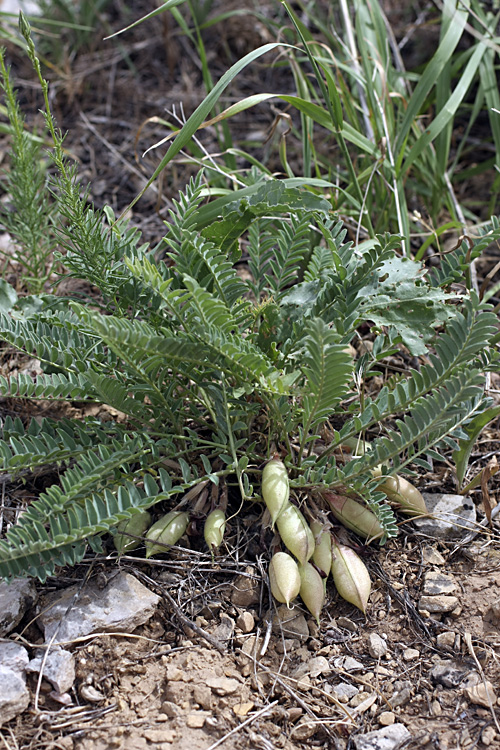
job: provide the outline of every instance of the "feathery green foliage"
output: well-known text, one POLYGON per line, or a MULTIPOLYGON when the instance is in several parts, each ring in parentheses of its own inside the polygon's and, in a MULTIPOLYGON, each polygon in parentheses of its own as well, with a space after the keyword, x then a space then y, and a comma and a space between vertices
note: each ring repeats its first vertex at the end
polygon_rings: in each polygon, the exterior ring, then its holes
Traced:
MULTIPOLYGON (((426 462, 446 440, 459 458, 461 475, 469 442, 492 412, 484 391, 484 371, 498 366, 496 317, 469 285, 470 263, 500 231, 495 218, 485 237, 460 244, 439 267, 429 272, 420 258, 410 259, 406 201, 402 189, 406 178, 428 154, 429 136, 419 130, 415 120, 434 88, 430 76, 423 73, 413 104, 413 120, 392 99, 383 120, 378 108, 386 92, 381 77, 367 90, 369 58, 377 49, 394 91, 407 92, 407 80, 392 67, 378 4, 355 3, 359 28, 372 30, 360 49, 360 69, 352 84, 366 91, 365 124, 380 136, 397 134, 393 161, 377 153, 359 127, 354 137, 345 117, 362 117, 338 92, 332 59, 323 59, 323 49, 309 45, 308 60, 328 101, 320 109, 310 81, 304 78, 300 110, 334 132, 345 156, 349 143, 364 152, 357 162, 344 163, 345 189, 326 195, 333 182, 317 177, 276 179, 255 167, 240 178, 246 186, 204 205, 203 173, 190 181, 171 214, 161 254, 141 242, 140 233, 108 208, 100 212, 92 206, 62 148, 62 138, 50 114, 47 90, 25 20, 20 23, 44 91, 47 129, 53 140, 53 160, 58 174, 50 184, 64 221, 58 229, 59 259, 67 274, 95 285, 101 294, 93 306, 50 296, 14 305, 10 313, 0 314, 0 339, 40 361, 42 374, 0 377, 0 393, 12 398, 89 401, 107 406, 108 420, 5 421, 0 439, 0 467, 13 481, 41 472, 53 480, 0 541, 0 576, 28 574, 44 579, 58 567, 82 560, 87 543, 99 551, 102 536, 124 520, 205 480, 217 484, 224 477, 242 502, 257 499, 252 485, 259 479, 261 462, 278 447, 289 470, 292 491, 305 500, 327 488, 353 493, 373 510, 383 529, 382 543, 396 534, 395 518, 370 470, 382 464, 389 473, 426 462), (412 357, 413 367, 368 396, 365 391, 382 360, 399 352, 412 357), (384 223, 376 213, 365 159, 376 158, 378 171, 371 179, 394 186, 384 223), (369 451, 348 463, 340 462, 337 447, 369 430, 378 434, 369 451), (357 213, 363 238, 348 240, 339 210, 357 213), (354 359, 350 347, 361 331, 372 332, 372 350, 354 359), (395 213, 406 213, 398 235, 389 233, 395 213)), ((220 80, 184 127, 155 172, 155 176, 186 145, 233 76, 259 55, 259 51, 246 57, 220 80)), ((457 8, 442 29, 443 38, 429 69, 450 62, 446 44, 457 45, 468 13, 457 8)), ((484 50, 479 45, 465 65, 479 66, 484 50)), ((434 139, 446 130, 446 122, 432 131, 434 139)), ((297 22, 297 34, 304 36, 305 28, 297 22)))

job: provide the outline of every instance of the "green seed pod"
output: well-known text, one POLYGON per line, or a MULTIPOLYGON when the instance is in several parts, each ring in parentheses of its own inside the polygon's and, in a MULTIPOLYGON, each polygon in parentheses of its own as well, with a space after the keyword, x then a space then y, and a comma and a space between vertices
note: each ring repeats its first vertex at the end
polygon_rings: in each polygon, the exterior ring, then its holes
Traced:
POLYGON ((262 476, 262 496, 271 516, 273 527, 280 515, 289 504, 289 484, 287 471, 285 466, 281 460, 277 459, 273 459, 268 462, 264 468, 262 476))
MULTIPOLYGON (((382 482, 377 488, 386 494, 389 500, 393 503, 397 504, 399 510, 403 513, 411 516, 415 515, 419 516, 429 514, 423 497, 417 488, 404 478, 398 475, 384 477, 382 482)), ((382 477, 380 465, 371 471, 374 477, 382 477)))
POLYGON ((331 569, 333 579, 340 596, 358 608, 364 613, 366 613, 366 608, 371 589, 371 581, 369 573, 365 565, 358 555, 349 547, 333 542, 332 546, 333 556, 332 568, 331 569))
POLYGON ((151 515, 148 511, 144 510, 135 514, 128 519, 121 521, 117 526, 117 532, 113 536, 114 545, 119 554, 122 554, 137 549, 142 542, 132 538, 128 535, 138 537, 142 536, 151 523, 151 515))
POLYGON ((319 626, 319 617, 324 603, 325 595, 325 591, 322 578, 314 566, 307 562, 303 565, 299 566, 300 578, 301 578, 300 595, 307 608, 317 621, 319 626))
MULTIPOLYGON (((315 548, 312 557, 312 559, 316 566, 327 576, 330 574, 332 562, 332 540, 329 531, 320 523, 314 520, 311 524, 311 529, 315 539, 315 548)), ((325 577, 324 582, 326 588, 326 579, 325 577)))
POLYGON ((331 492, 322 492, 323 496, 328 502, 333 515, 347 527, 365 538, 370 540, 378 538, 383 535, 383 530, 378 520, 371 510, 366 506, 349 497, 337 495, 331 492))
POLYGON ((269 576, 271 591, 275 599, 280 602, 284 603, 289 607, 290 603, 299 593, 301 585, 301 580, 298 565, 291 556, 284 552, 277 552, 271 559, 269 566, 269 576))
POLYGON ((287 548, 298 560, 300 564, 304 564, 310 559, 313 554, 315 546, 314 537, 303 514, 293 505, 289 504, 287 508, 282 512, 277 521, 277 525, 279 533, 283 542, 287 548))
POLYGON ((156 522, 149 530, 146 536, 146 559, 158 553, 164 553, 166 550, 164 545, 174 545, 182 537, 186 530, 189 520, 189 516, 187 512, 171 511, 156 522))
POLYGON ((210 550, 218 549, 222 543, 225 531, 226 521, 225 513, 220 509, 214 509, 208 516, 205 522, 204 529, 204 536, 206 543, 210 550))

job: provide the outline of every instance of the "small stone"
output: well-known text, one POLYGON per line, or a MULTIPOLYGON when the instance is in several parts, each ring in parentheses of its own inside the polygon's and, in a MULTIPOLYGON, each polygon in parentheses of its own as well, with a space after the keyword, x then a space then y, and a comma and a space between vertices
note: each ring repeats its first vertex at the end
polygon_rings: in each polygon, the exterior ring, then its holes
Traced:
POLYGON ((307 662, 307 666, 310 674, 313 678, 318 676, 321 674, 326 674, 331 672, 332 670, 327 659, 323 656, 318 656, 311 659, 307 662))
POLYGON ((440 572, 429 571, 425 576, 423 590, 423 594, 428 595, 442 595, 453 594, 457 588, 457 584, 453 577, 440 572))
POLYGON ((241 703, 235 704, 233 707, 233 711, 235 715, 241 717, 245 717, 253 709, 255 705, 253 701, 249 701, 241 703))
POLYGON ((221 616, 219 625, 215 629, 212 633, 213 637, 219 642, 224 644, 228 642, 233 636, 235 626, 235 622, 230 618, 224 614, 221 616))
POLYGON ((290 723, 294 723, 301 717, 303 713, 303 709, 297 706, 296 707, 292 707, 288 709, 287 713, 288 715, 288 719, 290 723))
POLYGON ((349 683, 343 683, 333 686, 333 691, 337 700, 342 703, 347 703, 351 699, 359 692, 359 688, 349 683))
POLYGON ((276 615, 273 619, 273 625, 276 632, 282 632, 285 637, 298 638, 302 640, 308 639, 310 634, 306 618, 297 606, 295 606, 289 609, 284 605, 278 608, 276 615))
POLYGON ((231 599, 233 605, 246 609, 250 608, 251 606, 259 603, 260 597, 260 588, 261 584, 260 577, 257 577, 256 570, 250 566, 245 569, 245 575, 238 576, 232 586, 231 599))
POLYGON ((476 516, 476 507, 470 498, 460 495, 423 493, 424 500, 428 509, 432 516, 414 520, 414 524, 421 533, 436 539, 459 539, 464 537, 475 528, 476 516))
POLYGON ((0 616, 0 638, 11 632, 19 623, 27 610, 35 604, 37 597, 37 593, 35 585, 32 579, 24 578, 17 578, 8 583, 5 581, 0 581, 0 600, 2 604, 0 616))
POLYGON ((193 698, 196 703, 206 710, 212 710, 212 695, 211 691, 209 687, 204 685, 195 685, 193 692, 193 698))
POLYGON ((337 620, 338 627, 345 629, 351 632, 357 632, 358 628, 357 624, 350 619, 346 617, 339 617, 337 620))
POLYGON ((176 739, 177 733, 174 729, 146 729, 144 732, 144 736, 149 742, 154 743, 160 743, 162 742, 171 743, 176 739))
POLYGON ((50 640, 56 633, 58 641, 70 642, 82 636, 98 631, 114 631, 131 632, 140 625, 144 624, 152 617, 161 598, 150 591, 133 576, 127 573, 120 572, 110 580, 107 586, 100 588, 93 580, 80 591, 78 586, 73 586, 45 597, 42 606, 42 611, 38 621, 43 628, 46 641, 50 640))
POLYGON ((409 662, 409 661, 413 661, 419 658, 420 654, 420 652, 416 649, 410 648, 408 648, 403 651, 403 660, 409 662))
POLYGON ((354 658, 349 656, 341 656, 335 658, 333 662, 335 667, 338 669, 341 669, 347 672, 353 672, 357 671, 364 670, 364 665, 360 662, 354 658))
POLYGON ((28 707, 30 700, 30 695, 26 687, 23 677, 18 673, 7 667, 0 665, 0 726, 24 711, 28 707))
POLYGON ((184 681, 185 677, 185 672, 177 667, 176 665, 171 664, 167 664, 165 672, 165 677, 169 682, 173 682, 184 681))
POLYGON ((218 695, 223 696, 236 692, 240 686, 240 684, 237 680, 225 677, 209 677, 206 681, 206 685, 218 695))
POLYGON ((12 642, 0 643, 0 663, 3 667, 8 668, 22 676, 25 671, 29 661, 29 658, 27 650, 19 644, 12 642))
POLYGON ((201 729, 204 725, 206 720, 206 715, 200 712, 188 714, 186 718, 186 725, 191 728, 197 728, 201 729))
POLYGON ((490 725, 484 728, 481 734, 481 740, 484 745, 488 747, 496 740, 497 734, 494 726, 490 725))
POLYGON ((404 705, 410 701, 412 693, 412 683, 408 680, 396 680, 393 685, 394 689, 393 695, 391 697, 390 702, 393 708, 404 705))
POLYGON ((252 632, 255 626, 255 620, 252 614, 248 611, 243 611, 239 616, 236 621, 236 625, 243 633, 247 634, 252 632))
POLYGON ((482 681, 474 685, 464 687, 464 693, 470 702, 476 705, 484 706, 486 708, 496 704, 497 698, 492 683, 488 681, 482 681))
POLYGON ((241 649, 243 653, 249 656, 255 653, 256 649, 257 641, 257 636, 253 635, 246 639, 243 644, 241 649))
POLYGON ((294 740, 302 741, 311 738, 316 732, 319 728, 317 723, 313 722, 302 722, 295 726, 294 728, 292 736, 294 740))
POLYGON ((164 701, 161 706, 161 712, 165 714, 169 719, 173 719, 177 718, 180 714, 180 710, 177 704, 169 701, 164 701))
POLYGON ((439 701, 438 700, 434 700, 431 705, 431 711, 433 716, 439 716, 441 715, 443 710, 441 705, 439 701))
POLYGON ((439 648, 446 648, 451 649, 455 647, 456 634, 452 631, 446 631, 439 634, 436 638, 436 643, 439 648))
POLYGON ((353 697, 349 702, 349 705, 355 708, 359 706, 366 700, 370 697, 370 693, 364 691, 360 691, 355 695, 353 697))
POLYGON ((356 750, 395 750, 403 745, 403 743, 410 739, 411 735, 404 725, 400 723, 394 723, 396 724, 353 737, 353 739, 356 750))
POLYGON ((370 655, 374 658, 380 658, 386 654, 388 648, 386 640, 381 637, 378 633, 370 633, 368 640, 368 648, 370 655))
POLYGON ((389 726, 395 724, 395 714, 391 711, 383 711, 378 718, 379 724, 382 726, 389 726))
POLYGON ((43 677, 52 684, 56 692, 60 693, 64 693, 72 688, 75 678, 75 661, 72 653, 60 648, 55 648, 49 652, 44 663, 45 652, 42 652, 29 662, 29 664, 26 671, 39 673, 43 666, 43 677))
POLYGON ((438 550, 433 547, 424 547, 422 551, 423 562, 429 565, 434 565, 439 566, 445 564, 445 559, 438 550))
POLYGON ((447 688, 455 688, 459 686, 471 672, 469 667, 455 660, 442 660, 437 662, 435 666, 430 670, 429 674, 430 678, 434 684, 440 684, 447 688))
POLYGON ((459 603, 457 596, 438 595, 436 596, 422 596, 419 601, 419 607, 418 605, 419 612, 426 611, 432 613, 445 613, 450 612, 456 608, 459 603))

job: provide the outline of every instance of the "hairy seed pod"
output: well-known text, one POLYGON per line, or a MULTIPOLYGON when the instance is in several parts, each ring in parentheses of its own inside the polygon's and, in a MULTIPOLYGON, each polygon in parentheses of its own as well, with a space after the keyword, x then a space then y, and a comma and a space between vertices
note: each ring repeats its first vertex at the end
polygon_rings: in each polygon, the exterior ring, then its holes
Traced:
MULTIPOLYGON (((429 514, 423 497, 417 488, 404 478, 398 475, 393 476, 385 476, 377 488, 386 494, 390 502, 397 504, 399 510, 403 513, 409 515, 416 515, 429 514)), ((381 477, 382 470, 380 466, 372 470, 373 477, 381 477)))
POLYGON ((225 531, 226 519, 224 511, 220 509, 214 509, 208 516, 205 522, 204 529, 204 535, 205 541, 210 550, 218 549, 222 543, 225 531))
POLYGON ((277 552, 271 559, 269 566, 269 576, 271 591, 275 599, 280 602, 285 604, 289 607, 290 603, 299 593, 301 585, 301 580, 298 565, 291 556, 284 552, 277 552))
POLYGON ((146 536, 146 559, 157 553, 164 553, 166 549, 165 545, 174 545, 182 537, 186 530, 189 520, 189 516, 187 512, 171 511, 156 522, 149 530, 146 536))
POLYGON ((282 540, 287 548, 298 560, 301 565, 309 560, 313 554, 315 546, 314 537, 310 528, 303 514, 293 505, 291 503, 281 514, 278 518, 277 523, 278 530, 282 540))
POLYGON ((117 524, 117 532, 113 536, 114 545, 119 554, 122 554, 137 549, 142 542, 129 536, 141 537, 151 524, 151 515, 146 509, 117 524))
POLYGON ((371 581, 369 573, 365 565, 359 556, 350 548, 344 545, 337 545, 334 541, 332 545, 333 559, 331 570, 333 579, 340 596, 358 608, 364 613, 366 613, 366 608, 371 589, 371 581))
POLYGON ((312 557, 313 562, 325 575, 324 584, 326 588, 326 577, 330 574, 332 562, 332 541, 330 533, 322 524, 317 521, 312 521, 311 527, 315 540, 315 548, 312 557))
POLYGON ((287 471, 285 466, 281 460, 277 459, 272 459, 266 465, 263 470, 262 477, 262 496, 271 516, 273 527, 280 515, 289 504, 289 484, 287 471))
POLYGON ((378 538, 383 535, 383 529, 375 515, 366 505, 362 504, 351 498, 339 495, 327 491, 322 493, 323 496, 328 502, 333 515, 347 527, 365 538, 370 540, 378 538))
POLYGON ((324 603, 325 595, 323 580, 314 566, 308 562, 303 565, 299 566, 300 578, 301 578, 300 595, 307 608, 317 621, 319 626, 319 617, 324 603))

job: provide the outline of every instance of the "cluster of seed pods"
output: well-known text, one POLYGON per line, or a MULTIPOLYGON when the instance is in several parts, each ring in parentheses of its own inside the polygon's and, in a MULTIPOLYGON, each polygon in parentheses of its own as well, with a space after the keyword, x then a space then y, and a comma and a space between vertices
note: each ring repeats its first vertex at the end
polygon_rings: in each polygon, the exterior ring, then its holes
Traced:
MULTIPOLYGON (((275 457, 264 467, 262 481, 262 496, 283 543, 290 553, 281 551, 274 554, 269 564, 269 575, 272 594, 279 601, 289 606, 298 594, 308 609, 318 622, 324 602, 327 578, 331 574, 338 591, 342 597, 365 612, 371 588, 371 583, 368 571, 360 557, 350 548, 337 542, 324 525, 316 521, 309 524, 299 509, 290 502, 288 476, 285 465, 275 457)), ((357 525, 354 530, 360 531, 360 524, 368 529, 367 537, 374 531, 381 534, 383 529, 374 527, 374 521, 378 524, 376 517, 366 508, 372 519, 364 515, 361 521, 357 520, 358 510, 364 510, 363 506, 355 503, 357 525)))
MULTIPOLYGON (((147 511, 143 511, 118 524, 114 540, 115 549, 121 554, 131 551, 139 547, 141 543, 140 537, 147 531, 145 538, 146 558, 165 552, 169 546, 175 545, 186 532, 189 522, 189 513, 180 511, 170 511, 151 526, 151 514, 147 511)), ((204 538, 211 552, 215 551, 222 543, 224 535, 226 522, 225 513, 220 509, 215 509, 210 512, 204 524, 204 538)))

